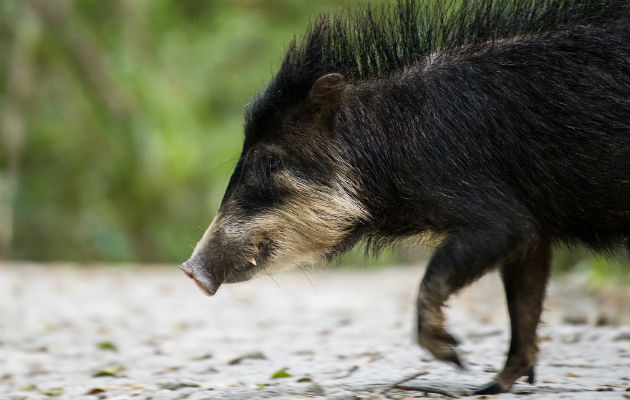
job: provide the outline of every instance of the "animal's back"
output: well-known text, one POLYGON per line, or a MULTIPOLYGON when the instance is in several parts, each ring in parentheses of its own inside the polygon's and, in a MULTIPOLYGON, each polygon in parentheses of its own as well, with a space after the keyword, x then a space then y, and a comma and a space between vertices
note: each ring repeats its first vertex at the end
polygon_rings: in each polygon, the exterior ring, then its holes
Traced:
POLYGON ((521 182, 528 182, 534 193, 543 194, 537 198, 528 198, 531 211, 553 237, 566 241, 577 239, 597 249, 609 249, 625 242, 630 234, 630 69, 628 57, 630 53, 630 25, 626 18, 608 27, 573 27, 548 41, 550 60, 546 63, 543 56, 538 70, 529 71, 528 77, 532 86, 539 86, 541 96, 532 98, 528 103, 532 110, 519 110, 527 118, 531 118, 528 132, 523 132, 525 144, 529 146, 527 154, 534 159, 535 176, 523 168, 517 176, 521 182))
MULTIPOLYGON (((421 77, 425 93, 432 93, 430 102, 424 105, 423 115, 437 113, 439 118, 465 120, 465 124, 455 121, 453 127, 441 123, 433 133, 436 143, 445 135, 465 144, 459 149, 448 148, 448 142, 437 153, 460 151, 446 161, 461 166, 461 182, 473 182, 489 195, 507 196, 519 202, 532 218, 541 234, 566 242, 578 240, 597 249, 608 249, 627 242, 630 232, 630 67, 628 63, 630 28, 628 17, 597 26, 570 26, 536 36, 509 38, 497 41, 480 50, 447 53, 438 57, 439 65, 431 66, 421 77), (442 99, 433 93, 443 93, 442 99)), ((428 149, 436 152, 435 142, 428 149)))

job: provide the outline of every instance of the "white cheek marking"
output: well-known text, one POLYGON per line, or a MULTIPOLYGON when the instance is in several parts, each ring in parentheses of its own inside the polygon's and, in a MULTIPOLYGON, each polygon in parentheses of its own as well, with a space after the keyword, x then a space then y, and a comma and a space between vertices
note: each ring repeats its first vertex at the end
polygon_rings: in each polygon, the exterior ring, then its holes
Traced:
POLYGON ((251 223, 251 229, 255 232, 266 232, 271 235, 279 247, 274 250, 274 254, 266 261, 267 267, 259 273, 269 274, 284 268, 306 263, 322 264, 326 262, 324 255, 326 251, 340 243, 347 235, 350 229, 360 220, 366 220, 370 218, 362 204, 351 195, 352 188, 351 183, 341 177, 337 180, 341 183, 334 188, 326 187, 316 187, 309 183, 302 182, 285 173, 281 177, 281 184, 297 194, 282 206, 265 215, 261 216, 251 223))

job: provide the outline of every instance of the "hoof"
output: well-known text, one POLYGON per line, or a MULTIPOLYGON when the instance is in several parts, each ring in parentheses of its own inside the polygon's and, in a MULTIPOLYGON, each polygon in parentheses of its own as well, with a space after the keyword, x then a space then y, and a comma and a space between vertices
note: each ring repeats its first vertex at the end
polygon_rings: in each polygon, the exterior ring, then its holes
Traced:
POLYGON ((449 362, 453 364, 458 368, 462 370, 466 370, 465 366, 460 359, 457 353, 453 348, 452 351, 443 361, 449 362))
POLYGON ((460 341, 455 337, 451 334, 447 332, 443 332, 441 339, 445 342, 452 345, 453 346, 458 346, 460 343, 460 341))
POLYGON ((509 390, 504 389, 502 386, 495 382, 491 382, 489 383, 484 385, 474 391, 474 395, 487 395, 503 393, 509 391, 509 390))
POLYGON ((451 363, 460 369, 465 370, 466 368, 455 349, 459 342, 454 336, 445 331, 441 328, 430 330, 423 330, 419 332, 417 339, 420 346, 426 349, 438 360, 451 363))
POLYGON ((534 384, 535 382, 535 369, 532 365, 528 371, 527 374, 527 378, 526 382, 530 384, 534 384))

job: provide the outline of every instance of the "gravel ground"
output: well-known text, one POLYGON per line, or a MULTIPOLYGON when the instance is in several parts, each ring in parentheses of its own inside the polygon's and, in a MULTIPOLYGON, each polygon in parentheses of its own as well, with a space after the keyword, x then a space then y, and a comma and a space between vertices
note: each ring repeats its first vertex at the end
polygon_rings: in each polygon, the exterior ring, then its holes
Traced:
MULTIPOLYGON (((502 364, 508 337, 504 300, 498 276, 491 274, 451 300, 448 312, 450 330, 462 340, 461 353, 468 364, 468 373, 437 362, 411 342, 415 290, 423 270, 419 267, 313 272, 295 272, 221 288, 216 296, 208 299, 175 267, 77 267, 0 264, 0 399, 277 399, 400 399, 445 397, 416 391, 391 390, 381 394, 388 385, 410 374, 425 372, 407 384, 436 387, 456 395, 465 395, 470 388, 488 381, 502 364)), ((502 399, 630 399, 630 298, 627 286, 584 290, 584 276, 553 280, 540 333, 541 347, 536 386, 518 383, 511 394, 497 396, 502 399)))

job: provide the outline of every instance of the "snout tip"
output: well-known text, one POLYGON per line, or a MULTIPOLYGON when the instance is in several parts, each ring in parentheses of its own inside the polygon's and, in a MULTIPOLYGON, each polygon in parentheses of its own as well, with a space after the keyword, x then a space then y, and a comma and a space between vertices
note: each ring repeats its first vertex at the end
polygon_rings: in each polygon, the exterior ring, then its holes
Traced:
POLYGON ((193 274, 193 269, 189 262, 187 261, 177 267, 184 272, 188 277, 193 278, 192 272, 193 274))
POLYGON ((192 279, 201 291, 205 294, 209 296, 213 296, 217 291, 221 283, 212 278, 203 268, 203 267, 189 260, 177 267, 184 272, 188 277, 192 279))

